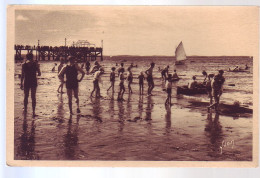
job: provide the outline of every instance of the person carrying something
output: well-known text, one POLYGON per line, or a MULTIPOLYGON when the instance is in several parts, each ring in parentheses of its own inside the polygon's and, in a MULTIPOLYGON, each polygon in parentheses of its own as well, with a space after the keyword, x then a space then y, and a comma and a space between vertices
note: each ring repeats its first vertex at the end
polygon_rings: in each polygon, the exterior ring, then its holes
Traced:
MULTIPOLYGON (((62 77, 58 77, 60 81, 60 84, 57 90, 57 92, 62 94, 63 92, 64 94, 63 90, 63 86, 65 82, 64 80, 64 76, 60 76, 62 77)), ((63 63, 64 65, 64 60, 62 59, 61 58, 60 63, 58 67, 58 75, 64 66, 63 63)))
POLYGON ((212 81, 211 85, 212 89, 212 94, 214 98, 214 103, 209 106, 208 109, 210 109, 214 107, 215 107, 215 110, 218 111, 218 107, 221 94, 222 96, 223 89, 223 85, 225 81, 225 78, 223 76, 224 71, 223 70, 219 70, 219 72, 214 78, 212 81))
POLYGON ((107 93, 109 91, 112 86, 112 93, 114 93, 114 89, 115 79, 115 69, 117 68, 113 67, 111 69, 110 78, 111 86, 107 89, 107 93))
POLYGON ((66 85, 68 98, 68 102, 69 106, 70 114, 73 114, 72 109, 72 93, 74 93, 74 97, 76 98, 77 108, 77 113, 80 113, 79 105, 78 88, 79 84, 77 83, 81 82, 85 74, 85 72, 75 63, 75 59, 74 57, 70 57, 69 60, 69 64, 65 67, 63 67, 58 76, 61 77, 64 75, 66 75, 66 85), (78 81, 77 75, 78 77, 78 72, 80 72, 82 74, 80 79, 78 81))
POLYGON ((30 90, 31 90, 32 108, 33 112, 33 116, 36 116, 35 112, 36 104, 36 96, 37 82, 37 78, 36 73, 38 73, 38 76, 41 76, 41 73, 40 68, 37 62, 33 61, 33 55, 34 54, 30 53, 26 55, 27 60, 22 66, 21 83, 20 88, 24 90, 24 113, 28 113, 27 112, 28 99, 30 90))
POLYGON ((133 81, 133 75, 131 71, 131 67, 128 67, 128 73, 127 77, 128 83, 128 87, 129 93, 133 93, 131 87, 131 85, 133 81))
POLYGON ((188 88, 191 89, 195 89, 197 86, 196 76, 193 76, 192 79, 193 80, 188 83, 188 88))
POLYGON ((149 96, 153 94, 151 93, 154 87, 153 74, 153 70, 155 65, 156 64, 152 62, 150 65, 149 69, 146 70, 145 73, 147 75, 148 87, 148 94, 149 96))
POLYGON ((99 69, 99 70, 95 72, 93 82, 93 89, 91 93, 91 97, 93 97, 93 94, 96 90, 96 96, 94 97, 102 97, 100 93, 100 88, 99 84, 100 80, 100 76, 104 73, 104 69, 102 67, 100 68, 99 69))
POLYGON ((170 74, 168 74, 168 77, 166 81, 166 86, 167 98, 165 102, 165 105, 169 104, 171 106, 172 105, 171 102, 172 86, 172 75, 170 74))
POLYGON ((144 87, 143 84, 144 86, 144 81, 145 77, 143 73, 144 72, 140 72, 140 75, 138 76, 139 82, 139 89, 140 95, 143 95, 143 91, 144 87))
POLYGON ((120 73, 119 76, 120 81, 119 86, 120 87, 117 100, 119 101, 123 101, 124 100, 123 97, 125 91, 124 80, 126 79, 124 75, 124 68, 123 68, 120 73))
POLYGON ((165 67, 161 72, 161 76, 163 81, 166 81, 167 75, 168 77, 169 66, 169 65, 165 67))

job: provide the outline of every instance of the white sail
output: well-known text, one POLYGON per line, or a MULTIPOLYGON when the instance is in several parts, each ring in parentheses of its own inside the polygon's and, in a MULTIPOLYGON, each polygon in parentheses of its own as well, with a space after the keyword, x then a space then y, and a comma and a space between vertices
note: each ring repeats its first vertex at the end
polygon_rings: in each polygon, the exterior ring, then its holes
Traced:
POLYGON ((177 62, 181 61, 186 60, 186 54, 184 49, 183 44, 181 41, 180 43, 176 49, 175 52, 176 62, 177 62))

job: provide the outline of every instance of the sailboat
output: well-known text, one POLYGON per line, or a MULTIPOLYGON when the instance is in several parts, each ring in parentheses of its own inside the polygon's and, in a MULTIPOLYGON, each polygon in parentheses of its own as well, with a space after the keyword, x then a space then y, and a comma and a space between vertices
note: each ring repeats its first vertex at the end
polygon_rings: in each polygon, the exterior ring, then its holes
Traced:
POLYGON ((175 65, 183 65, 186 59, 187 59, 185 51, 183 45, 182 40, 176 49, 175 52, 176 62, 175 60, 175 65))

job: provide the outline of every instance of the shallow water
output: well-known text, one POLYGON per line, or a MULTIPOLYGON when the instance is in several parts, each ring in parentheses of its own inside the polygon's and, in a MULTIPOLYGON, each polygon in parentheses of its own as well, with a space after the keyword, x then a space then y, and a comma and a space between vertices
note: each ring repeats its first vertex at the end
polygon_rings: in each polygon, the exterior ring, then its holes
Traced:
MULTIPOLYGON (((15 76, 15 113, 14 120, 15 136, 14 140, 15 146, 15 159, 63 160, 176 160, 180 161, 195 160, 227 161, 236 160, 247 161, 252 159, 252 116, 244 117, 232 117, 208 112, 202 107, 190 107, 187 103, 191 100, 208 101, 207 96, 194 97, 176 96, 176 87, 185 84, 193 75, 197 75, 199 80, 204 80, 200 71, 205 70, 209 73, 222 69, 227 70, 230 65, 235 65, 234 61, 216 60, 210 62, 203 60, 190 61, 184 66, 177 66, 177 72, 183 78, 173 86, 173 106, 165 109, 164 102, 167 94, 162 91, 164 84, 160 79, 160 73, 156 71, 158 66, 162 67, 170 63, 168 58, 158 61, 155 56, 152 60, 156 63, 154 74, 155 80, 154 96, 139 96, 138 92, 137 79, 135 79, 132 88, 134 93, 130 96, 126 88, 125 102, 117 102, 118 83, 116 82, 116 92, 113 97, 111 92, 107 93, 106 90, 109 86, 108 78, 111 66, 115 64, 115 59, 107 60, 101 63, 104 67, 106 72, 102 77, 101 92, 103 99, 89 98, 93 76, 87 75, 80 84, 79 91, 81 114, 70 116, 68 112, 68 103, 66 94, 61 95, 56 92, 59 82, 56 73, 50 72, 55 62, 40 62, 42 74, 38 81, 36 111, 38 116, 33 118, 31 112, 31 102, 29 98, 28 115, 22 115, 23 103, 23 91, 19 89, 19 78, 15 76)), ((221 102, 231 104, 235 101, 239 101, 242 105, 252 108, 252 60, 237 60, 237 64, 242 65, 248 64, 251 69, 250 73, 224 73, 226 81, 221 102), (235 83, 234 87, 227 86, 235 83)), ((149 65, 150 61, 140 58, 127 59, 126 67, 132 62, 137 63, 139 67, 132 70, 135 77, 149 65)), ((16 73, 20 73, 21 67, 18 63, 15 67, 16 73)), ((73 109, 76 113, 76 103, 73 103, 73 109)), ((147 89, 145 82, 145 94, 147 89)))

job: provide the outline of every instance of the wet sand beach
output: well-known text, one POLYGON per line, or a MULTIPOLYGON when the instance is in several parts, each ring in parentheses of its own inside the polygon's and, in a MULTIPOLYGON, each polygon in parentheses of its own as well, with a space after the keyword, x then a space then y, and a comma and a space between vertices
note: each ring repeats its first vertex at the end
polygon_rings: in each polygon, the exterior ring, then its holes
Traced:
MULTIPOLYGON (((214 111, 208 112, 205 106, 196 103, 208 102, 207 96, 190 97, 176 94, 176 88, 181 85, 186 84, 192 75, 200 75, 202 70, 206 69, 210 72, 215 72, 220 68, 229 67, 222 61, 205 64, 201 61, 196 61, 192 68, 177 68, 178 74, 182 75, 180 81, 173 84, 172 107, 165 107, 166 94, 163 90, 164 84, 161 80, 157 67, 167 65, 167 60, 159 63, 154 59, 156 66, 154 71, 155 85, 153 96, 147 96, 147 82, 145 82, 145 94, 139 96, 137 75, 148 66, 150 62, 133 60, 125 63, 126 68, 133 62, 138 64, 138 68, 133 68, 134 80, 132 86, 133 94, 129 94, 126 83, 126 92, 124 96, 125 101, 121 102, 116 101, 118 90, 118 78, 116 78, 115 91, 113 96, 110 90, 107 94, 106 89, 110 86, 109 79, 110 68, 116 64, 108 60, 101 62, 105 69, 105 73, 102 77, 101 92, 102 98, 89 98, 93 85, 93 75, 86 75, 79 85, 79 94, 81 114, 69 115, 67 94, 57 94, 59 83, 57 72, 50 72, 55 62, 39 62, 43 74, 38 79, 36 117, 32 118, 31 101, 29 97, 28 113, 23 115, 23 91, 19 88, 20 79, 15 75, 15 88, 14 143, 14 159, 19 160, 115 160, 180 161, 252 161, 252 132, 253 128, 252 113, 228 115, 222 112, 218 114, 214 111)), ((239 74, 239 81, 232 79, 233 74, 224 73, 226 80, 224 93, 221 99, 220 103, 231 104, 237 100, 245 107, 252 108, 252 74, 239 74), (228 83, 235 83, 235 87, 228 87, 228 83)), ((15 72, 20 73, 21 65, 15 64, 15 72)), ((73 97, 73 110, 76 114, 76 104, 73 97)))

